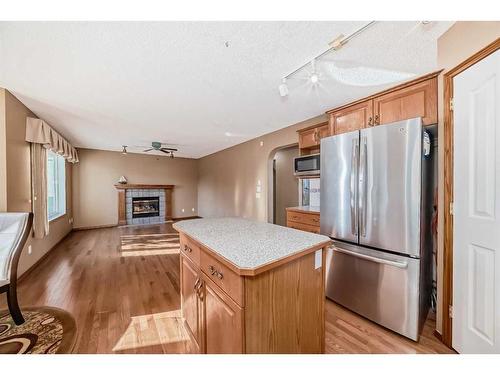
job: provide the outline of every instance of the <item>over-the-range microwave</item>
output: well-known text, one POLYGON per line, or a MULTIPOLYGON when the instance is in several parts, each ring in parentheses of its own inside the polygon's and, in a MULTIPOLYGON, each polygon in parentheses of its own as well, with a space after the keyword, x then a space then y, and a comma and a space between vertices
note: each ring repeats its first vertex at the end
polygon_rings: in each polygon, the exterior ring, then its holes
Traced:
POLYGON ((314 154, 301 156, 294 158, 294 172, 295 176, 320 175, 320 153, 314 154))

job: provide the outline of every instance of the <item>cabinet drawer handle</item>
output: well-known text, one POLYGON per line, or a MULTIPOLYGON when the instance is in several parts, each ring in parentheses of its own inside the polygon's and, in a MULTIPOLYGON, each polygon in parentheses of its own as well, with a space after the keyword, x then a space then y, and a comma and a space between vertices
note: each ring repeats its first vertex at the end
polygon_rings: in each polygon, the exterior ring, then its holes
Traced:
POLYGON ((192 252, 192 250, 188 245, 184 245, 184 250, 190 253, 192 252))
POLYGON ((210 265, 208 269, 209 269, 209 271, 212 276, 216 276, 219 280, 223 279, 223 274, 220 272, 216 270, 214 266, 210 265))
POLYGON ((211 264, 209 267, 209 272, 212 274, 210 275, 214 275, 218 272, 217 271, 211 264))

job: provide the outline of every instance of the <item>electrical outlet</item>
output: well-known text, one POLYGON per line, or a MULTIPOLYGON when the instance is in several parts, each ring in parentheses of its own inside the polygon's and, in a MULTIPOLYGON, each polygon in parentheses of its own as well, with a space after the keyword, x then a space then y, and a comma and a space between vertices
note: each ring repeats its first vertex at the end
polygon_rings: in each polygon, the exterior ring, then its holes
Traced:
POLYGON ((28 247, 28 255, 31 255, 32 253, 32 247, 30 244, 28 247))

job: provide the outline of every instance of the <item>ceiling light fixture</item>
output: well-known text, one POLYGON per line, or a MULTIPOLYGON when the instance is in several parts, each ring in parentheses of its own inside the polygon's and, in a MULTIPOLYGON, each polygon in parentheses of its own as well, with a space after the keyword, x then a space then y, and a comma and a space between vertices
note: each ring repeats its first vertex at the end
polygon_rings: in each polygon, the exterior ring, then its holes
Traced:
MULTIPOLYGON (((376 21, 371 21, 360 28, 351 34, 346 37, 340 35, 331 42, 328 49, 316 56, 311 60, 305 63, 293 71, 283 77, 283 83, 279 87, 280 96, 284 96, 288 95, 288 88, 286 84, 286 80, 299 71, 314 61, 320 58, 328 53, 332 51, 336 51, 343 47, 344 45, 376 23, 376 21)), ((319 77, 314 69, 310 77, 311 83, 316 83, 319 81, 319 77)))
POLYGON ((127 153, 127 146, 123 145, 122 147, 123 149, 122 150, 122 154, 126 155, 127 153))
POLYGON ((286 97, 288 94, 289 93, 287 84, 286 83, 286 78, 283 78, 282 83, 279 87, 279 92, 281 97, 286 97))

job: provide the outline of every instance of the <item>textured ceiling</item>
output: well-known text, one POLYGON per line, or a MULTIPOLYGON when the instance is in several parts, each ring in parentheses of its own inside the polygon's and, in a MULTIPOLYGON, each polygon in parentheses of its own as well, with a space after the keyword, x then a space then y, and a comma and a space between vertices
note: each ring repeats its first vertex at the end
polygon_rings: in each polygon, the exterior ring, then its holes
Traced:
POLYGON ((316 64, 321 81, 314 87, 307 79, 311 67, 303 69, 288 80, 289 96, 281 98, 277 89, 282 77, 327 48, 329 43, 340 34, 348 35, 367 22, 0 22, 0 86, 7 88, 35 113, 51 124, 75 145, 81 147, 120 151, 122 144, 129 145, 132 153, 156 140, 178 145, 180 156, 197 158, 318 115, 331 108, 376 92, 401 80, 436 69, 437 39, 452 23, 448 22, 435 22, 425 25, 415 22, 379 22, 338 51, 328 55, 316 64))

